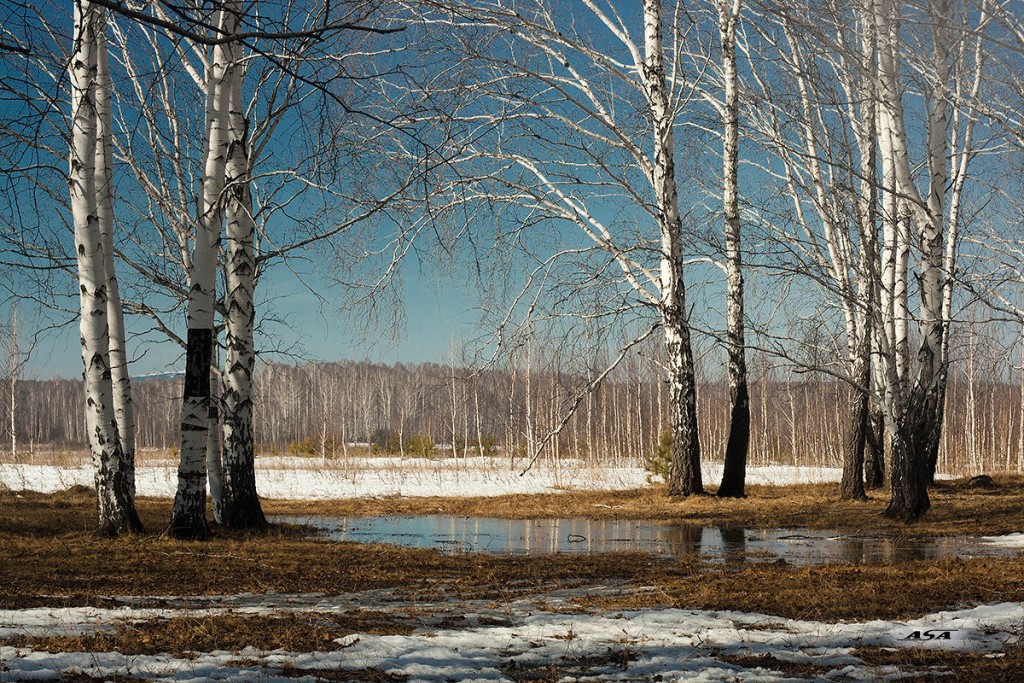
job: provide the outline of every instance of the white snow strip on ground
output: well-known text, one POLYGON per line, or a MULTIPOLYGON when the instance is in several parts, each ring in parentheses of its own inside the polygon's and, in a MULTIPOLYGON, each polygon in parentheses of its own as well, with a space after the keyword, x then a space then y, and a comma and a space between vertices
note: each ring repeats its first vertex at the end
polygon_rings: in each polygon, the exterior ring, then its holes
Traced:
MULTIPOLYGON (((769 667, 745 667, 726 661, 729 655, 764 655, 788 662, 814 664, 832 669, 824 677, 851 680, 893 680, 909 673, 895 668, 866 665, 851 653, 857 647, 939 647, 979 653, 995 653, 1020 639, 1024 617, 1024 603, 1005 603, 927 615, 917 620, 834 624, 736 612, 668 609, 599 614, 562 614, 473 605, 465 617, 494 616, 507 625, 435 630, 423 628, 407 636, 358 634, 339 639, 340 651, 315 653, 265 652, 247 648, 235 653, 221 651, 178 657, 169 655, 129 656, 114 652, 52 654, 0 645, 0 681, 49 680, 76 673, 97 677, 132 676, 171 681, 279 681, 313 680, 316 671, 374 668, 418 682, 473 681, 509 681, 513 672, 556 665, 568 678, 585 673, 588 680, 626 681, 631 680, 754 681, 792 680, 769 667), (281 677, 282 669, 295 667, 310 675, 304 678, 281 677), (949 633, 949 639, 927 639, 927 634, 949 633)), ((39 627, 74 628, 164 616, 192 614, 194 610, 45 608, 0 612, 0 622, 7 634, 35 632, 39 627)))
MULTIPOLYGON (((340 466, 317 467, 311 459, 263 457, 257 461, 257 488, 264 498, 313 500, 381 496, 490 496, 561 491, 570 489, 617 490, 647 486, 648 474, 640 467, 599 467, 567 462, 557 469, 549 466, 535 467, 523 475, 506 460, 491 458, 448 459, 442 460, 383 458, 354 458, 340 466)), ((48 493, 63 490, 75 485, 93 486, 92 466, 70 467, 24 464, 0 464, 0 485, 13 490, 28 490, 48 493)), ((840 468, 781 466, 749 467, 746 480, 748 484, 779 484, 832 482, 841 480, 840 468)), ((136 474, 138 494, 144 496, 172 497, 177 483, 177 467, 169 464, 157 466, 139 466, 136 474)), ((710 463, 703 468, 704 480, 717 483, 721 476, 721 464, 710 463)))
POLYGON ((981 542, 998 547, 1017 548, 1024 548, 1024 533, 1012 533, 1007 535, 995 536, 981 537, 981 542))

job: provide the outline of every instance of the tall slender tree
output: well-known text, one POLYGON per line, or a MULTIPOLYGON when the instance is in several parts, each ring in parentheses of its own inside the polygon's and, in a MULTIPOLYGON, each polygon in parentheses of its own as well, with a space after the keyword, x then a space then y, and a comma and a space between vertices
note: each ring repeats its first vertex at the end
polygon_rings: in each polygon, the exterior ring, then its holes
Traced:
POLYGON ((142 529, 133 498, 132 470, 125 456, 117 418, 112 380, 109 323, 109 285, 114 273, 108 272, 100 221, 111 218, 112 206, 100 196, 109 184, 108 170, 103 168, 103 178, 97 178, 97 157, 105 160, 111 132, 98 108, 98 102, 109 102, 109 78, 104 77, 106 57, 99 54, 106 44, 101 36, 106 30, 102 9, 85 0, 74 2, 74 38, 70 68, 72 103, 70 169, 70 195, 75 233, 81 308, 80 325, 86 396, 86 416, 95 472, 99 531, 113 534, 142 529))
POLYGON ((114 235, 113 129, 111 103, 111 85, 106 28, 97 34, 97 95, 96 99, 98 143, 96 147, 97 213, 103 249, 108 314, 110 367, 113 390, 113 403, 131 495, 135 495, 135 417, 126 345, 125 317, 115 270, 114 235))
MULTIPOLYGON (((206 494, 208 433, 217 413, 211 401, 210 380, 215 334, 215 299, 217 262, 222 233, 222 194, 225 184, 225 167, 228 151, 229 129, 231 42, 212 46, 207 70, 206 130, 200 214, 197 230, 193 240, 192 268, 190 274, 188 306, 188 330, 182 412, 180 460, 178 474, 178 484, 169 532, 178 538, 204 538, 209 532, 206 516, 206 494)), ((219 35, 230 36, 237 32, 237 15, 222 6, 216 11, 214 23, 219 35)))
MULTIPOLYGON (((255 364, 254 327, 255 314, 253 297, 256 273, 256 262, 254 254, 255 233, 249 159, 249 124, 243 98, 244 67, 241 44, 232 42, 228 78, 228 114, 225 211, 227 244, 225 310, 226 345, 223 400, 224 482, 222 505, 222 524, 232 528, 259 529, 267 525, 256 491, 254 459, 252 376, 255 364)), ((241 2, 229 2, 225 10, 236 15, 234 26, 240 25, 241 2)))
POLYGON ((747 380, 744 310, 744 287, 738 179, 739 161, 739 81, 737 63, 737 34, 740 18, 741 0, 716 0, 717 4, 724 90, 723 143, 723 210, 725 219, 727 290, 727 342, 730 407, 729 435, 727 440, 721 486, 716 494, 720 497, 741 497, 745 495, 745 475, 750 436, 750 404, 747 380))
MULTIPOLYGON (((664 367, 673 440, 668 493, 678 497, 703 493, 697 414, 696 372, 686 278, 686 254, 691 251, 680 206, 676 131, 694 91, 682 72, 689 19, 674 2, 644 0, 641 24, 624 16, 614 2, 584 1, 580 14, 544 0, 515 2, 438 3, 426 22, 445 25, 444 38, 455 42, 441 51, 479 70, 482 85, 467 91, 464 107, 449 118, 468 129, 467 140, 453 140, 450 167, 457 169, 447 209, 477 202, 506 209, 517 226, 571 226, 584 244, 557 248, 540 258, 526 246, 529 274, 510 296, 511 308, 500 313, 496 338, 519 340, 541 308, 554 320, 578 319, 581 325, 594 326, 644 310, 652 326, 627 337, 605 367, 565 404, 562 419, 538 439, 530 463, 548 446, 587 398, 637 344, 659 331, 665 348, 664 367), (637 216, 622 224, 606 208, 612 198, 637 216), (494 114, 481 117, 477 108, 494 114)), ((544 239, 518 228, 513 238, 500 233, 495 244, 501 269, 525 252, 507 247, 544 239)))

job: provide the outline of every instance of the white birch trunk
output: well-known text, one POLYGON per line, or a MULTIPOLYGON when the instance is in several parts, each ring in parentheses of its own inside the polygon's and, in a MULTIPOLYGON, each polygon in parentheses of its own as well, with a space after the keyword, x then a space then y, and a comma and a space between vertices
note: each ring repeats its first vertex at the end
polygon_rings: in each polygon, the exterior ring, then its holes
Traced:
POLYGON ((719 496, 741 497, 745 495, 745 475, 750 432, 750 417, 745 354, 744 297, 738 181, 739 109, 739 84, 736 51, 737 32, 740 15, 740 0, 718 0, 718 6, 725 102, 723 128, 723 209, 726 227, 725 234, 727 257, 727 339, 729 387, 731 411, 722 482, 718 492, 719 496))
POLYGON ((700 465, 700 444, 697 423, 697 403, 695 374, 690 329, 687 316, 683 270, 682 230, 676 183, 674 159, 674 113, 671 108, 665 74, 662 32, 661 0, 644 0, 644 35, 645 57, 642 67, 641 80, 654 127, 654 161, 652 172, 661 238, 661 314, 669 369, 670 417, 673 435, 672 460, 669 477, 669 495, 686 496, 704 493, 700 465))
POLYGON ((855 118, 853 127, 858 146, 860 174, 857 205, 857 224, 859 240, 857 275, 856 310, 853 329, 848 331, 851 341, 850 374, 854 387, 844 458, 844 470, 841 488, 841 498, 865 500, 865 451, 870 450, 872 455, 870 485, 877 485, 882 469, 878 451, 872 446, 869 450, 869 431, 874 429, 871 418, 872 347, 875 336, 877 265, 877 122, 876 89, 869 75, 874 69, 877 57, 876 24, 871 6, 872 0, 868 0, 858 13, 861 35, 858 85, 847 90, 852 95, 855 91, 860 99, 859 116, 855 118))
POLYGON ((100 9, 83 0, 75 0, 74 42, 70 66, 70 77, 72 97, 70 169, 69 178, 80 288, 81 319, 80 327, 86 396, 86 419, 94 466, 99 530, 110 534, 141 530, 141 525, 130 494, 129 474, 122 449, 114 407, 109 350, 107 276, 102 236, 100 232, 99 203, 96 170, 97 147, 106 143, 98 138, 100 126, 96 103, 99 41, 98 34, 105 27, 100 9))
MULTIPOLYGON (((235 45, 232 49, 228 80, 228 117, 226 175, 228 184, 225 204, 227 252, 226 273, 226 349, 224 379, 223 422, 224 450, 224 490, 222 523, 231 528, 260 529, 268 526, 259 501, 255 482, 252 378, 255 361, 254 336, 255 228, 250 180, 248 126, 243 99, 244 68, 241 62, 241 46, 235 45)), ((240 12, 241 3, 229 3, 228 12, 240 12)), ((237 15, 233 26, 238 25, 237 15)))
MULTIPOLYGON (((921 248, 919 277, 920 299, 920 341, 914 377, 910 377, 909 366, 899 377, 903 389, 891 389, 903 400, 891 404, 887 420, 891 425, 892 466, 891 471, 892 498, 885 512, 887 516, 910 521, 916 519, 930 507, 927 489, 930 473, 929 462, 939 427, 945 370, 942 355, 945 326, 943 321, 944 275, 944 228, 947 188, 949 65, 950 50, 948 25, 950 8, 948 0, 937 0, 929 5, 932 34, 931 82, 926 90, 928 195, 924 200, 916 189, 910 165, 902 102, 902 90, 898 82, 899 8, 889 0, 881 0, 875 14, 880 43, 879 68, 880 109, 887 146, 882 149, 886 153, 894 191, 898 193, 897 270, 900 266, 900 249, 910 250, 910 223, 914 223, 921 248)), ((906 276, 901 293, 898 270, 894 298, 906 301, 906 276)), ((908 317, 896 306, 897 326, 908 317)), ((901 356, 897 332, 897 364, 901 356)))
POLYGON ((115 269, 114 251, 113 170, 113 139, 111 103, 111 84, 108 63, 108 52, 105 31, 97 31, 97 93, 96 97, 98 142, 96 148, 97 213, 102 243, 107 292, 110 367, 113 392, 113 401, 131 498, 135 497, 135 418, 126 346, 126 336, 124 316, 115 269))
MULTIPOLYGON (((950 333, 954 277, 956 273, 957 249, 963 197, 969 162, 973 155, 973 138, 976 118, 972 112, 957 113, 962 129, 959 151, 953 155, 951 187, 942 266, 944 281, 942 289, 941 317, 942 333, 939 382, 934 432, 928 459, 928 480, 933 483, 936 471, 944 421, 949 360, 950 333)), ((985 49, 981 33, 979 29, 974 51, 974 73, 967 101, 976 101, 980 92, 985 60, 985 49)), ((987 22, 988 5, 982 1, 979 27, 987 22)))
MULTIPOLYGON (((211 420, 210 379, 214 339, 216 271, 222 228, 221 196, 224 188, 227 141, 229 90, 227 79, 231 54, 227 44, 213 46, 207 77, 206 131, 204 170, 199 226, 194 241, 188 305, 188 331, 182 413, 180 458, 177 489, 170 528, 170 534, 182 538, 203 538, 209 531, 205 514, 208 434, 211 420)), ((229 11, 219 10, 216 23, 222 33, 231 34, 235 18, 229 11)))

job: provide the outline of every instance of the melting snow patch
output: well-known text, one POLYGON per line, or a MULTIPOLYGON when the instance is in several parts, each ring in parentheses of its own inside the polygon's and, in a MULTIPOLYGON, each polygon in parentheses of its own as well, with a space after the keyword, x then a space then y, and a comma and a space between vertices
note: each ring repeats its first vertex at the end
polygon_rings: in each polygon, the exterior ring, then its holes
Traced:
POLYGON ((1014 548, 1024 548, 1024 533, 1014 533, 1006 535, 982 537, 980 541, 994 546, 1014 548))
MULTIPOLYGON (((375 669, 413 681, 444 683, 449 680, 509 681, 555 670, 568 682, 578 677, 611 681, 637 680, 754 681, 793 680, 772 667, 776 662, 818 666, 826 678, 892 680, 908 673, 897 668, 866 665, 851 653, 857 648, 871 646, 891 648, 934 647, 997 655, 1006 645, 1019 640, 1024 617, 1024 603, 1006 603, 932 614, 906 622, 878 620, 862 623, 826 623, 728 611, 657 609, 609 614, 561 614, 535 610, 525 602, 494 607, 475 602, 450 606, 461 613, 502 619, 500 625, 435 630, 424 625, 409 635, 376 635, 361 633, 338 639, 336 651, 300 653, 258 651, 250 647, 234 653, 214 652, 178 657, 171 655, 130 656, 114 652, 48 654, 24 648, 0 647, 0 681, 50 680, 75 672, 94 677, 131 676, 156 680, 286 681, 314 680, 318 671, 375 669), (737 664, 763 659, 763 666, 737 664)), ((211 612, 222 608, 190 609, 75 608, 8 611, 0 613, 3 634, 84 633, 110 627, 111 623, 211 612)), ((246 609, 259 614, 283 605, 279 595, 264 608, 248 602, 246 609)), ((313 607, 312 611, 331 609, 327 603, 313 607)))

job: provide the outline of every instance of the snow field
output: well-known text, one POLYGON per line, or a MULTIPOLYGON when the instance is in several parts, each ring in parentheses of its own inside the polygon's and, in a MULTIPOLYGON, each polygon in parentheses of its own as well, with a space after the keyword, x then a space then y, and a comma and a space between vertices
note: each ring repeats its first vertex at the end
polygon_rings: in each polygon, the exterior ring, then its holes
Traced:
MULTIPOLYGON (((438 628, 423 621, 411 635, 355 634, 338 639, 338 651, 305 653, 244 649, 174 656, 169 654, 130 656, 114 652, 48 653, 0 645, 0 681, 51 680, 76 672, 95 677, 134 676, 161 681, 314 681, 318 671, 376 669, 417 682, 476 681, 512 681, 515 673, 555 665, 567 675, 563 680, 602 680, 773 681, 794 680, 769 665, 746 667, 729 661, 730 656, 765 655, 787 663, 818 665, 825 672, 823 680, 895 680, 910 673, 891 666, 868 665, 852 654, 857 647, 874 646, 890 648, 938 647, 999 656, 999 650, 1020 640, 1024 615, 1023 603, 1005 603, 931 614, 915 620, 833 624, 727 611, 656 609, 616 613, 568 613, 557 609, 568 599, 594 588, 523 599, 495 608, 492 603, 446 601, 433 605, 446 614, 464 616, 465 628, 438 628), (940 628, 950 639, 922 640, 912 636, 940 628)), ((409 606, 376 592, 329 597, 304 595, 230 596, 201 608, 46 608, 0 611, 0 636, 91 633, 146 619, 226 613, 273 615, 287 610, 329 615, 364 605, 402 607, 409 606)))
MULTIPOLYGON (((319 461, 305 458, 264 457, 257 460, 257 488, 263 498, 317 500, 343 498, 396 496, 488 496, 553 492, 571 489, 604 490, 630 489, 648 485, 648 473, 640 467, 601 467, 564 460, 558 468, 545 464, 533 468, 523 474, 506 459, 492 458, 444 459, 354 458, 339 465, 318 466, 319 461)), ((13 490, 27 490, 50 493, 76 485, 93 486, 93 471, 91 465, 72 467, 26 464, 0 464, 0 485, 13 490)), ((779 484, 833 482, 841 479, 841 468, 781 466, 749 468, 747 478, 748 484, 779 484)), ((139 466, 136 475, 138 496, 173 497, 177 480, 176 464, 139 466)), ((721 464, 709 463, 702 468, 705 481, 718 481, 721 477, 721 464)))

